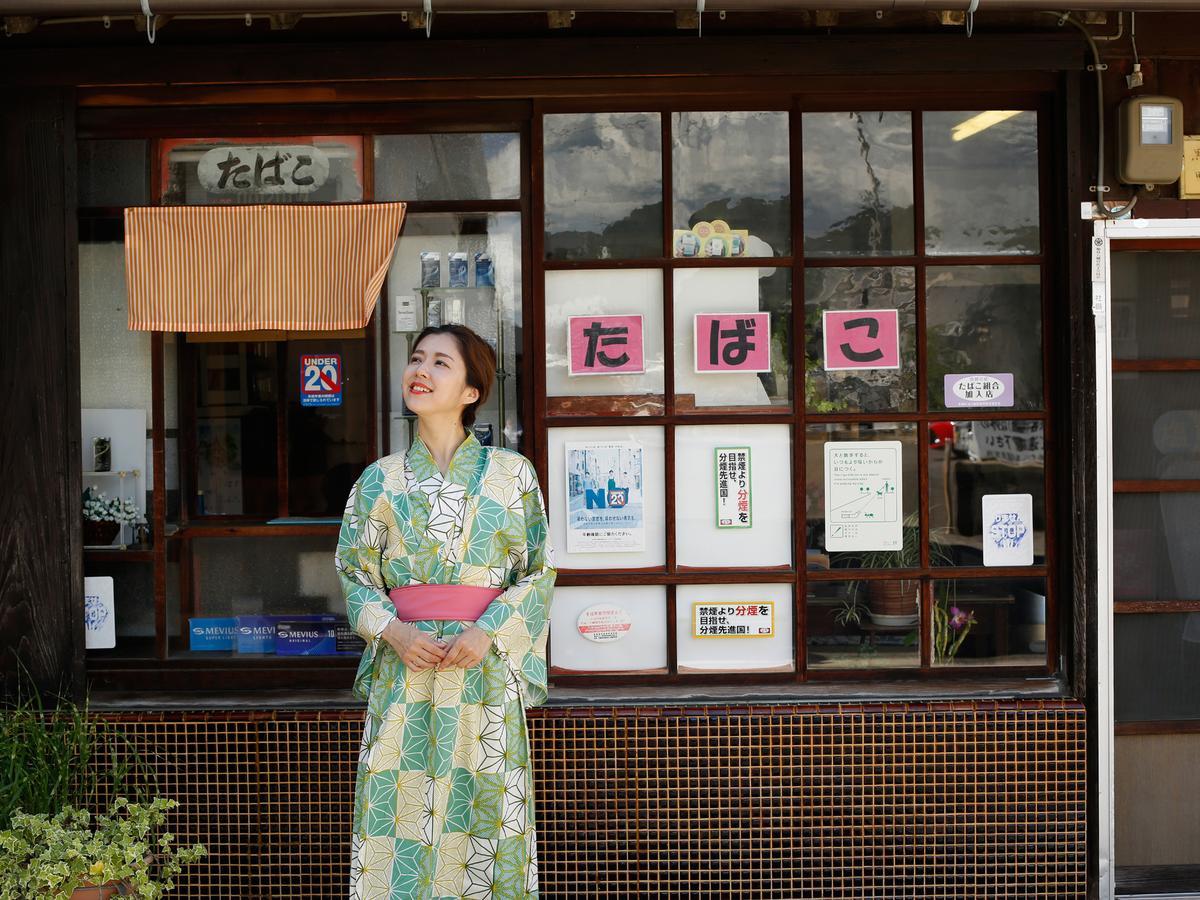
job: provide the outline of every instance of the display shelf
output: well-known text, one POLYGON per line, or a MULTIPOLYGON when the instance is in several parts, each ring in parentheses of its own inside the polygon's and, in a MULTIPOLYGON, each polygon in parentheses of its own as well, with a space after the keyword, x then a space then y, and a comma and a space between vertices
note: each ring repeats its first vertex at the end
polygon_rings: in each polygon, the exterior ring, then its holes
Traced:
POLYGON ((154 556, 153 550, 149 545, 137 544, 122 549, 113 544, 112 549, 84 546, 84 563, 105 563, 109 562, 130 563, 153 562, 154 556))

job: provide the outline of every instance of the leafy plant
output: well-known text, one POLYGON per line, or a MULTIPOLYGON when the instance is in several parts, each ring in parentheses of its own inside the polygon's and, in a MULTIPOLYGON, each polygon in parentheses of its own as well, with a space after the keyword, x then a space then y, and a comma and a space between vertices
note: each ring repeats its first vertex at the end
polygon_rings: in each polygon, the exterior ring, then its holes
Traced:
POLYGON ((951 604, 949 595, 937 598, 932 610, 934 660, 938 663, 947 663, 953 659, 968 635, 972 626, 978 624, 973 611, 965 611, 951 604))
POLYGON ((85 490, 82 499, 82 508, 84 519, 92 521, 109 521, 132 524, 143 521, 142 512, 131 499, 109 498, 93 484, 85 490))
POLYGON ((154 789, 154 774, 122 731, 112 723, 90 715, 86 701, 81 705, 60 697, 50 709, 24 676, 19 682, 12 707, 0 709, 0 829, 7 828, 16 809, 32 813, 52 814, 72 803, 95 807, 111 796, 131 794, 138 800, 148 799, 154 789))
POLYGON ((106 814, 93 817, 87 810, 67 805, 55 815, 14 813, 10 829, 0 832, 0 897, 69 897, 75 888, 124 881, 131 885, 137 898, 158 898, 175 887, 175 878, 184 867, 202 858, 207 852, 199 843, 189 848, 175 848, 173 833, 159 831, 165 824, 168 812, 177 804, 172 800, 158 797, 148 804, 136 804, 119 797, 106 814))

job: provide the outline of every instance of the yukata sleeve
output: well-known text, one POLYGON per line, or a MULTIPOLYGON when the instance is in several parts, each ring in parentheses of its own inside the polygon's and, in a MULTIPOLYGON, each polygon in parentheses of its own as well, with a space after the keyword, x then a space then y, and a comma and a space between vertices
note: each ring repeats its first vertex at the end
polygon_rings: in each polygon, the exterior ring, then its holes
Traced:
POLYGON ((547 690, 546 648, 551 601, 557 572, 555 567, 543 497, 533 467, 524 460, 520 477, 525 530, 525 540, 520 567, 514 570, 518 579, 489 605, 475 624, 490 636, 493 647, 516 677, 526 706, 536 706, 545 701, 547 690))
POLYGON ((363 700, 369 694, 371 675, 383 632, 394 616, 394 609, 385 591, 385 584, 382 574, 382 560, 387 541, 387 526, 377 511, 389 502, 383 490, 383 474, 377 463, 373 463, 359 477, 349 496, 339 535, 335 564, 346 607, 349 625, 367 644, 354 683, 354 692, 363 700))

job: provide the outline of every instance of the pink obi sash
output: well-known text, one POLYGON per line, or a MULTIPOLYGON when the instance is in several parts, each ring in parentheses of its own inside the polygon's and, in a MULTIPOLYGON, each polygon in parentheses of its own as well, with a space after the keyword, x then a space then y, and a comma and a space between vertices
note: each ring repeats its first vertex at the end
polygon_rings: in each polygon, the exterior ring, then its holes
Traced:
POLYGON ((431 620, 473 621, 480 617, 492 601, 503 592, 499 589, 462 585, 419 584, 396 588, 389 591, 388 595, 395 607, 399 619, 408 622, 431 620))

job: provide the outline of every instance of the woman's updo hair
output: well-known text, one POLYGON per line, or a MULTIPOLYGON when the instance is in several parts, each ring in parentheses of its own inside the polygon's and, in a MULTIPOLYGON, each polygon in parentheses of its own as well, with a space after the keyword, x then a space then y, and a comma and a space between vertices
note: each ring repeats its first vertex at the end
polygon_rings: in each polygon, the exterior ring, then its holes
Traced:
POLYGON ((455 338, 465 364, 467 385, 476 389, 480 394, 476 401, 464 407, 462 415, 462 425, 469 430, 474 424, 478 408, 487 400, 495 377, 496 361, 495 353, 489 344, 474 331, 462 324, 445 324, 436 326, 428 326, 420 332, 413 345, 414 351, 427 336, 438 334, 449 334, 455 338))

